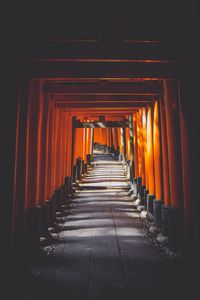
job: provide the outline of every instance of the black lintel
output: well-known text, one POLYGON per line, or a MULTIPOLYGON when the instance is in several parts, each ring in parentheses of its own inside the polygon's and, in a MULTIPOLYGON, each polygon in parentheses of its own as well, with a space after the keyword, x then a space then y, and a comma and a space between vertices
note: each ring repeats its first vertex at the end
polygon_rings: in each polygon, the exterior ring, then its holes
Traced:
POLYGON ((128 127, 128 122, 127 120, 117 121, 106 121, 102 122, 98 121, 88 122, 81 122, 78 120, 77 119, 75 126, 77 128, 110 128, 114 127, 117 128, 128 127))

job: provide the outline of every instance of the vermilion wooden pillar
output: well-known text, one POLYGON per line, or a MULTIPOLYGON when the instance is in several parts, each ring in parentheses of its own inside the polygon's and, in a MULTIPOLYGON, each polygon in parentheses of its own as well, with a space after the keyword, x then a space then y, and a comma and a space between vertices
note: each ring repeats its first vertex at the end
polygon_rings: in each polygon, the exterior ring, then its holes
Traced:
POLYGON ((47 130, 47 138, 48 150, 46 158, 47 158, 46 167, 46 176, 45 174, 46 182, 46 189, 45 198, 48 199, 52 196, 54 189, 53 180, 54 180, 53 176, 54 164, 54 136, 55 116, 55 106, 53 101, 50 101, 49 104, 50 108, 49 113, 48 123, 47 130))
POLYGON ((106 128, 107 136, 107 145, 110 146, 111 146, 111 140, 110 133, 110 129, 108 128, 106 128))
MULTIPOLYGON (((12 232, 13 238, 17 239, 24 236, 25 208, 25 202, 26 166, 27 162, 26 157, 27 131, 28 111, 28 95, 29 83, 28 79, 24 79, 21 83, 20 88, 18 99, 17 124, 16 122, 16 138, 15 157, 14 180, 14 186, 13 195, 14 193, 13 202, 13 209, 12 228, 12 232)), ((6 234, 6 232, 3 233, 6 234)))
POLYGON ((134 149, 133 134, 134 136, 133 129, 133 116, 131 115, 128 116, 129 124, 129 128, 130 144, 130 179, 132 180, 135 174, 134 173, 134 149))
POLYGON ((160 107, 161 125, 161 134, 162 140, 161 138, 162 144, 162 162, 163 168, 162 166, 163 172, 163 195, 165 207, 170 205, 170 195, 169 176, 169 170, 168 153, 167 140, 166 123, 165 106, 163 96, 160 99, 160 107))
MULTIPOLYGON (((180 99, 180 117, 181 139, 182 161, 183 183, 184 214, 184 236, 186 241, 198 243, 197 240, 199 239, 197 227, 198 227, 199 211, 199 203, 198 199, 199 179, 198 173, 199 167, 199 150, 197 146, 197 140, 199 139, 198 124, 198 112, 196 98, 196 83, 192 78, 190 73, 189 78, 184 80, 180 81, 179 87, 180 99)), ((193 245, 195 252, 198 248, 197 245, 193 245)), ((196 253, 197 255, 200 253, 196 253)))
POLYGON ((95 143, 99 141, 99 137, 98 132, 99 134, 98 129, 99 128, 94 128, 94 141, 95 143))
POLYGON ((142 114, 142 120, 143 132, 143 136, 144 152, 144 157, 145 173, 145 183, 146 189, 147 189, 149 185, 148 180, 148 169, 147 152, 147 112, 146 108, 144 108, 142 114))
POLYGON ((94 129, 96 136, 97 140, 96 141, 100 143, 103 143, 102 136, 102 129, 98 128, 96 128, 94 129))
MULTIPOLYGON (((82 154, 81 156, 84 161, 86 160, 86 156, 87 140, 87 128, 82 128, 82 154)), ((87 122, 87 118, 81 118, 82 123, 83 122, 87 122)))
POLYGON ((110 138, 110 146, 114 145, 113 144, 113 133, 112 128, 109 128, 110 138))
POLYGON ((71 164, 72 160, 72 146, 73 148, 72 139, 72 118, 71 113, 66 113, 67 115, 66 121, 67 131, 66 141, 67 143, 67 147, 66 149, 67 153, 66 158, 67 156, 66 163, 66 176, 67 176, 71 177, 72 173, 71 174, 72 168, 71 164))
POLYGON ((61 109, 60 113, 61 115, 61 127, 59 136, 60 144, 60 173, 59 171, 60 175, 60 187, 63 184, 64 180, 64 176, 63 172, 64 168, 64 155, 63 151, 64 139, 64 113, 61 109))
POLYGON ((99 143, 101 144, 105 144, 105 133, 104 128, 95 128, 94 131, 94 141, 99 143))
MULTIPOLYGON (((63 135, 62 140, 63 138, 62 151, 63 155, 62 172, 62 183, 64 183, 64 180, 67 175, 66 176, 67 160, 67 138, 68 140, 67 131, 67 119, 66 114, 63 110, 63 135)), ((70 139, 69 142, 70 144, 70 139)))
POLYGON ((125 128, 125 132, 126 144, 126 159, 129 160, 130 160, 130 137, 129 128, 125 128))
POLYGON ((104 142, 104 144, 108 145, 109 140, 108 133, 108 129, 107 128, 103 128, 104 142))
POLYGON ((180 250, 182 243, 184 229, 183 206, 183 181, 181 159, 181 147, 180 126, 179 103, 178 86, 178 82, 175 80, 164 80, 163 83, 164 93, 164 97, 166 113, 167 142, 168 146, 169 169, 170 187, 170 200, 171 206, 168 210, 168 225, 169 243, 170 249, 180 250))
POLYGON ((60 185, 63 185, 64 181, 64 126, 65 118, 64 111, 62 111, 62 115, 61 134, 60 139, 61 137, 61 159, 60 174, 60 185))
POLYGON ((152 111, 151 107, 148 107, 147 114, 147 160, 148 178, 148 187, 150 195, 155 193, 155 189, 154 172, 154 164, 153 145, 153 140, 152 115, 152 111))
POLYGON ((62 152, 61 150, 62 154, 61 173, 61 183, 63 186, 65 175, 65 114, 63 110, 62 113, 62 117, 63 115, 62 122, 62 152))
POLYGON ((109 146, 109 133, 108 128, 106 128, 104 129, 105 137, 105 144, 109 146))
POLYGON ((146 178, 145 173, 145 155, 144 142, 145 144, 144 138, 143 121, 143 111, 141 108, 139 112, 140 116, 140 128, 141 144, 141 172, 142 180, 142 184, 145 185, 145 176, 146 178))
POLYGON ((105 128, 101 128, 100 130, 102 137, 102 144, 106 144, 106 140, 107 136, 106 133, 106 129, 105 128))
POLYGON ((91 131, 90 138, 91 138, 90 143, 90 154, 93 154, 94 140, 94 128, 91 128, 91 129, 90 133, 91 131))
POLYGON ((154 160, 155 180, 155 193, 156 199, 160 199, 159 200, 163 199, 163 186, 162 175, 162 171, 161 162, 162 164, 161 155, 161 144, 160 125, 160 121, 159 112, 158 101, 155 101, 154 105, 153 120, 153 148, 154 160))
POLYGON ((142 182, 144 185, 145 181, 145 164, 144 141, 143 131, 142 114, 142 109, 141 109, 137 112, 136 117, 137 115, 137 137, 138 161, 138 172, 140 177, 142 177, 142 182))
POLYGON ((54 191, 58 186, 57 185, 56 179, 57 177, 56 171, 57 173, 57 165, 58 147, 58 129, 59 115, 59 111, 60 110, 56 109, 54 111, 55 116, 54 119, 53 138, 53 164, 52 181, 52 187, 54 191))
POLYGON ((12 53, 12 58, 8 56, 8 61, 4 56, 5 66, 2 87, 1 116, 0 122, 1 134, 0 179, 1 177, 0 190, 1 197, 0 206, 0 225, 1 247, 0 251, 1 261, 2 285, 6 282, 5 278, 10 278, 10 275, 8 271, 12 265, 13 259, 13 244, 12 235, 23 236, 24 214, 25 169, 26 129, 27 119, 28 80, 26 76, 21 74, 20 60, 14 60, 17 58, 15 49, 12 53), (16 182, 20 186, 16 186, 16 182))
POLYGON ((37 195, 38 203, 40 204, 45 203, 46 197, 46 189, 47 191, 46 178, 47 174, 46 172, 47 166, 48 160, 47 162, 48 154, 48 127, 49 123, 50 105, 49 97, 47 94, 43 94, 43 98, 41 99, 43 107, 43 112, 41 118, 41 126, 40 130, 39 135, 40 140, 38 145, 39 157, 38 179, 37 186, 38 184, 37 195))
POLYGON ((75 156, 75 148, 76 132, 77 134, 75 126, 76 122, 76 118, 74 115, 72 118, 72 131, 71 129, 72 134, 72 138, 71 141, 72 139, 71 155, 71 175, 74 180, 74 167, 76 163, 75 156))
POLYGON ((74 152, 74 165, 76 164, 76 160, 79 156, 82 160, 83 158, 83 129, 81 128, 76 128, 75 131, 75 135, 74 152))
POLYGON ((138 147, 137 132, 137 121, 136 114, 134 114, 133 117, 133 128, 134 136, 133 134, 134 150, 134 171, 135 177, 136 177, 140 176, 138 174, 138 147))
POLYGON ((30 208, 34 207, 39 204, 38 200, 39 180, 39 171, 40 163, 39 159, 40 149, 40 137, 42 122, 42 112, 43 108, 42 97, 42 82, 38 80, 31 80, 29 87, 29 103, 28 114, 27 133, 27 137, 26 158, 27 162, 26 169, 26 183, 25 198, 26 208, 30 208))
POLYGON ((117 149, 119 145, 118 140, 117 128, 112 128, 113 136, 113 142, 115 149, 117 149))
MULTIPOLYGON (((97 128, 98 135, 99 143, 103 144, 104 143, 103 136, 103 130, 101 128, 97 128)), ((95 130, 96 130, 96 129, 95 128, 95 130)))
POLYGON ((105 128, 105 135, 106 139, 105 142, 107 145, 108 147, 110 145, 110 141, 109 128, 105 128))
POLYGON ((137 131, 137 142, 136 140, 137 146, 137 158, 138 164, 137 162, 138 166, 138 176, 141 176, 141 125, 139 111, 136 113, 136 117, 137 131))
POLYGON ((60 135, 61 137, 62 120, 61 111, 58 109, 56 109, 57 120, 56 125, 57 125, 55 131, 56 129, 56 133, 55 142, 56 142, 55 147, 55 175, 54 173, 55 179, 55 189, 58 189, 60 186, 60 168, 61 160, 60 162, 61 148, 61 142, 60 135))
POLYGON ((61 174, 62 156, 62 140, 63 118, 62 110, 59 109, 58 127, 58 135, 57 142, 58 140, 57 147, 56 165, 57 172, 56 170, 56 179, 57 181, 56 188, 59 188, 61 185, 61 174))
POLYGON ((108 128, 109 138, 109 145, 111 148, 112 144, 112 133, 111 128, 108 128))
POLYGON ((178 97, 178 88, 177 81, 173 80, 164 80, 163 83, 164 93, 164 97, 166 113, 166 117, 167 139, 168 147, 169 167, 170 189, 170 200, 172 207, 182 207, 183 205, 182 174, 181 157, 180 155, 181 151, 180 128, 179 108, 178 97))
POLYGON ((62 154, 61 169, 61 185, 65 184, 64 183, 65 173, 65 132, 66 134, 65 129, 65 114, 63 110, 62 112, 62 152, 61 150, 62 154))
POLYGON ((92 138, 91 140, 92 136, 92 128, 87 128, 86 131, 86 154, 91 154, 91 148, 92 138))

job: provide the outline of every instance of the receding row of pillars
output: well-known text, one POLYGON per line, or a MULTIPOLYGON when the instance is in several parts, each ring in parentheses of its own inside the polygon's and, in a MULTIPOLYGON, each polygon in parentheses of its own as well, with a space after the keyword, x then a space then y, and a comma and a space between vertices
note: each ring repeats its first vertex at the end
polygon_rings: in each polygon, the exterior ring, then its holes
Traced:
POLYGON ((129 161, 131 181, 140 178, 142 190, 146 190, 151 196, 147 197, 157 203, 162 203, 163 216, 169 214, 174 216, 174 226, 172 231, 175 232, 176 228, 180 228, 180 234, 187 236, 191 221, 190 194, 192 187, 191 173, 189 169, 191 158, 191 148, 188 144, 189 136, 188 121, 186 105, 182 105, 187 101, 181 102, 181 96, 178 81, 174 80, 165 80, 161 81, 162 89, 162 95, 153 98, 152 104, 140 109, 136 113, 127 115, 129 122, 129 128, 75 128, 77 118, 83 122, 88 121, 86 117, 74 116, 70 113, 56 108, 53 100, 43 89, 43 80, 24 80, 19 97, 16 132, 15 171, 12 227, 14 236, 24 235, 25 227, 26 211, 41 206, 46 206, 52 198, 56 190, 64 186, 67 177, 73 181, 77 159, 79 158, 86 163, 87 155, 91 154, 95 142, 105 144, 117 153, 124 162, 129 161))
MULTIPOLYGON (((126 128, 117 128, 113 129, 118 132, 118 139, 114 146, 119 150, 119 155, 124 162, 128 161, 130 169, 129 171, 132 184, 137 184, 138 188, 142 197, 146 199, 146 204, 149 219, 155 219, 156 223, 162 225, 163 234, 170 236, 172 248, 179 246, 182 240, 187 240, 188 227, 190 226, 188 214, 191 211, 189 201, 191 201, 188 194, 189 186, 189 182, 191 185, 191 179, 184 169, 190 159, 189 154, 185 150, 185 137, 183 132, 185 123, 183 120, 183 115, 180 110, 180 105, 181 101, 179 93, 179 83, 175 80, 165 80, 162 85, 162 93, 159 98, 155 97, 153 103, 145 108, 141 108, 135 113, 128 116, 129 122, 129 135, 126 134, 126 128)), ((97 137, 96 142, 102 142, 102 139, 97 137)), ((112 139, 115 140, 112 129, 111 131, 112 139)), ((106 146, 110 141, 107 139, 106 146)))
POLYGON ((48 227, 53 225, 56 221, 56 212, 62 210, 62 206, 69 205, 73 192, 73 183, 77 178, 77 159, 80 155, 84 162, 83 165, 83 172, 86 167, 86 161, 90 161, 87 155, 91 153, 93 146, 93 129, 86 129, 80 130, 75 128, 76 118, 72 114, 61 109, 57 109, 50 96, 43 91, 43 81, 39 80, 31 80, 24 83, 21 87, 21 92, 19 96, 18 116, 17 120, 15 164, 14 197, 12 220, 12 239, 17 242, 32 236, 33 240, 38 241, 38 237, 46 232, 48 227))

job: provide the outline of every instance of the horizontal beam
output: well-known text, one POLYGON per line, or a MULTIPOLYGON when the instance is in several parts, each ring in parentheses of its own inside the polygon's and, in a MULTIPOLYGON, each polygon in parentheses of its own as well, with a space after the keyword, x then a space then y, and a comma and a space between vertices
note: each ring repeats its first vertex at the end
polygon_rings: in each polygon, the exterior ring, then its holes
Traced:
POLYGON ((92 83, 84 83, 54 82, 49 82, 45 84, 43 88, 45 92, 56 95, 61 94, 71 95, 76 94, 77 96, 82 94, 85 95, 87 94, 92 95, 108 95, 106 94, 116 95, 120 93, 120 95, 127 95, 125 94, 132 95, 159 95, 161 91, 160 84, 156 81, 139 82, 123 83, 114 82, 106 83, 108 82, 92 83))
POLYGON ((48 80, 46 79, 52 78, 56 79, 57 78, 62 79, 70 77, 71 78, 82 78, 86 77, 87 78, 91 77, 96 78, 105 78, 109 77, 116 78, 149 78, 176 79, 182 77, 184 73, 184 64, 177 62, 170 62, 166 63, 153 61, 132 62, 124 61, 107 61, 103 62, 99 61, 66 61, 62 60, 54 61, 39 61, 29 61, 24 64, 24 72, 28 77, 33 79, 38 78, 48 80))
POLYGON ((120 113, 119 111, 104 111, 106 110, 98 111, 69 111, 66 109, 64 109, 64 111, 71 114, 71 116, 78 117, 82 116, 80 117, 90 118, 90 120, 93 116, 95 118, 103 115, 107 118, 108 117, 112 119, 115 117, 117 117, 123 119, 127 117, 128 115, 137 113, 139 109, 135 109, 130 111, 130 109, 128 110, 126 110, 120 113))
MULTIPOLYGON (((110 113, 108 112, 104 112, 104 115, 108 121, 108 119, 111 120, 115 120, 119 121, 119 120, 127 118, 126 116, 130 114, 130 112, 129 110, 129 114, 125 114, 117 112, 110 113)), ((95 118, 97 118, 98 121, 99 119, 100 113, 98 112, 91 112, 87 114, 83 112, 81 112, 81 116, 85 115, 87 118, 87 120, 95 118)))
POLYGON ((117 95, 119 94, 114 95, 108 94, 110 95, 95 94, 91 95, 91 94, 84 95, 86 94, 79 95, 75 94, 69 95, 62 95, 58 94, 56 95, 52 95, 51 98, 54 101, 59 103, 66 102, 73 103, 78 101, 79 102, 89 103, 90 102, 138 102, 152 102, 155 96, 151 95, 117 95))
POLYGON ((113 115, 115 114, 123 116, 128 115, 131 113, 137 112, 141 107, 135 107, 121 108, 123 107, 115 108, 72 108, 56 107, 59 109, 64 109, 65 112, 69 112, 70 113, 74 116, 79 115, 86 115, 84 116, 93 115, 97 115, 99 116, 108 114, 109 115, 113 115))
POLYGON ((75 124, 75 127, 78 128, 113 128, 113 127, 117 128, 128 127, 128 121, 125 120, 121 121, 108 121, 100 122, 102 121, 85 122, 80 122, 78 119, 75 124))
POLYGON ((155 78, 147 78, 149 77, 141 78, 133 78, 125 77, 121 78, 105 77, 94 77, 96 78, 88 77, 68 77, 62 78, 57 77, 59 78, 50 78, 46 79, 46 82, 52 82, 50 81, 58 82, 62 82, 60 83, 67 82, 74 83, 81 82, 81 83, 85 82, 89 83, 110 82, 120 82, 118 83, 125 82, 129 82, 127 83, 134 82, 141 82, 152 81, 156 81, 159 79, 155 78))
POLYGON ((171 60, 180 59, 181 55, 183 55, 183 51, 181 51, 180 46, 173 42, 169 41, 137 41, 125 40, 118 43, 117 47, 111 49, 102 42, 97 40, 59 40, 55 41, 50 41, 45 43, 42 48, 37 51, 30 51, 29 56, 33 58, 38 60, 53 59, 60 57, 63 59, 77 59, 81 57, 83 59, 105 59, 109 57, 112 50, 112 57, 118 59, 154 59, 171 60))
MULTIPOLYGON (((128 118, 128 116, 124 116, 123 114, 123 116, 113 115, 106 115, 105 117, 105 121, 121 121, 128 118)), ((90 116, 90 115, 86 117, 87 119, 87 121, 91 122, 95 121, 99 121, 99 115, 97 116, 94 115, 90 116)))
POLYGON ((78 108, 85 108, 83 109, 89 108, 93 109, 100 108, 122 108, 120 109, 127 108, 142 107, 146 107, 147 103, 145 102, 106 102, 98 102, 92 103, 94 102, 86 103, 78 103, 70 102, 66 103, 64 102, 62 103, 56 102, 55 105, 56 108, 67 108, 71 109, 78 108))

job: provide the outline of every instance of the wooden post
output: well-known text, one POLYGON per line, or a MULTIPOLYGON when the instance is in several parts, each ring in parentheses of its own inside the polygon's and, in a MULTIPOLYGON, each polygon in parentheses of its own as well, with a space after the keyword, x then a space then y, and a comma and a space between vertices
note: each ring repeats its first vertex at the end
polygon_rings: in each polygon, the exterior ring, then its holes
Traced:
POLYGON ((163 179, 163 192, 164 204, 165 206, 169 206, 170 204, 170 194, 169 175, 169 164, 168 157, 167 138, 166 124, 165 105, 164 101, 163 96, 160 99, 160 106, 161 126, 161 134, 162 140, 161 138, 162 146, 162 159, 163 179))
POLYGON ((170 189, 170 200, 172 207, 183 207, 182 177, 182 173, 181 158, 180 154, 181 152, 180 129, 180 125, 179 120, 180 122, 179 111, 178 90, 177 81, 173 80, 163 80, 164 94, 164 98, 166 113, 166 118, 167 140, 168 151, 169 163, 169 167, 170 189))
MULTIPOLYGON (((180 117, 180 123, 182 159, 183 185, 184 213, 184 239, 190 243, 195 243, 194 249, 199 249, 196 245, 197 241, 199 237, 197 227, 199 215, 199 203, 197 199, 199 184, 198 180, 199 180, 198 172, 199 168, 199 164, 197 163, 199 160, 199 154, 197 144, 199 138, 198 133, 198 110, 196 98, 197 98, 197 88, 194 80, 192 79, 190 73, 188 78, 181 81, 178 87, 179 95, 180 117)), ((194 255, 198 255, 197 253, 194 255)))
POLYGON ((181 157, 180 155, 181 151, 180 128, 179 104, 178 93, 178 84, 176 80, 164 80, 163 83, 164 93, 164 97, 166 112, 167 143, 168 147, 169 167, 170 189, 170 198, 171 206, 168 213, 168 221, 169 243, 170 249, 174 250, 179 251, 182 243, 183 233, 183 189, 182 172, 181 157))
POLYGON ((76 117, 72 117, 72 143, 71 158, 71 176, 73 179, 74 173, 74 161, 75 145, 75 133, 76 135, 75 129, 76 117))
POLYGON ((129 122, 129 126, 130 142, 130 176, 131 182, 135 175, 134 172, 134 150, 133 135, 133 122, 132 115, 129 115, 129 119, 128 117, 129 122))
POLYGON ((137 140, 138 158, 138 174, 142 179, 142 184, 146 183, 145 182, 145 161, 144 144, 144 139, 143 122, 143 113, 141 108, 136 114, 137 120, 137 140))
POLYGON ((43 94, 43 99, 40 100, 43 102, 43 111, 41 123, 41 128, 39 150, 39 155, 40 159, 39 161, 40 165, 38 177, 38 194, 37 199, 38 197, 38 203, 41 204, 45 203, 47 191, 47 183, 46 185, 47 178, 46 180, 47 174, 46 169, 49 167, 47 166, 48 160, 48 145, 49 147, 48 138, 49 138, 48 133, 49 117, 50 113, 50 103, 49 98, 47 94, 43 94))
POLYGON ((56 164, 57 160, 56 159, 58 154, 57 152, 58 136, 58 116, 59 112, 58 109, 55 109, 54 111, 55 117, 54 121, 53 136, 52 142, 53 144, 53 164, 52 181, 52 187, 54 191, 57 188, 56 183, 56 166, 57 168, 56 164))
POLYGON ((91 128, 91 140, 90 145, 91 149, 90 147, 90 153, 93 154, 94 142, 94 128, 91 128))
POLYGON ((138 147, 137 132, 137 120, 136 115, 137 114, 133 115, 133 131, 134 135, 133 133, 134 150, 134 177, 138 177, 139 176, 138 171, 138 147))
POLYGON ((67 132, 66 135, 66 139, 67 147, 66 152, 67 150, 67 156, 66 161, 67 159, 67 165, 66 176, 71 177, 72 175, 71 170, 72 172, 72 164, 73 156, 72 154, 74 133, 73 130, 73 121, 71 113, 66 113, 66 120, 67 118, 66 127, 67 132))
POLYGON ((126 160, 126 148, 125 133, 124 128, 120 128, 120 132, 121 144, 121 151, 123 162, 127 161, 126 160))
POLYGON ((42 92, 42 85, 41 81, 37 80, 31 80, 29 88, 29 109, 28 113, 27 136, 27 141, 26 156, 27 160, 26 171, 26 185, 25 198, 26 208, 32 208, 39 204, 38 197, 38 192, 40 159, 39 155, 40 145, 40 135, 41 127, 42 109, 43 109, 41 96, 42 92))
POLYGON ((147 158, 148 176, 148 186, 149 192, 150 194, 154 194, 155 192, 154 171, 154 167, 153 154, 153 140, 152 121, 152 111, 151 107, 148 107, 147 114, 147 158))
POLYGON ((45 199, 47 199, 51 198, 52 195, 54 190, 53 189, 53 173, 54 163, 53 159, 54 151, 53 152, 54 146, 54 141, 53 137, 55 116, 55 110, 54 103, 55 102, 51 101, 49 103, 50 108, 48 122, 47 131, 46 135, 47 133, 48 152, 46 158, 47 159, 46 164, 46 176, 45 174, 46 182, 46 188, 45 199))
POLYGON ((144 152, 145 169, 145 184, 147 190, 149 185, 148 180, 148 169, 147 152, 147 109, 145 109, 147 108, 143 109, 142 121, 143 129, 144 152))
POLYGON ((154 105, 153 122, 153 148, 154 160, 155 180, 155 195, 157 200, 159 200, 163 199, 163 188, 162 173, 161 162, 162 164, 161 155, 161 145, 160 126, 160 121, 159 112, 158 101, 155 101, 154 105))
MULTIPOLYGON (((26 181, 26 167, 27 161, 26 157, 27 137, 28 108, 28 93, 29 83, 28 79, 25 79, 21 82, 18 101, 17 119, 16 126, 17 126, 16 131, 15 159, 14 180, 14 188, 13 192, 14 196, 13 203, 12 233, 13 237, 16 239, 20 238, 24 236, 25 210, 25 193, 26 185, 25 187, 26 181)), ((6 222, 1 224, 3 224, 1 230, 3 227, 5 231, 3 232, 2 236, 9 234, 9 225, 5 230, 6 222)), ((5 210, 2 209, 1 213, 5 214, 5 210)), ((2 216, 1 220, 4 221, 4 216, 2 216)), ((9 191, 11 192, 11 186, 9 191)), ((8 168, 8 166, 5 167, 8 168)))

